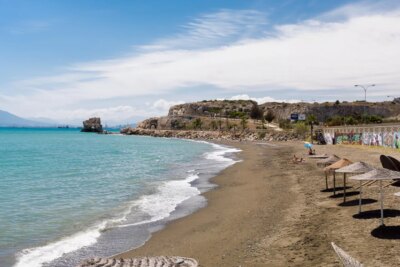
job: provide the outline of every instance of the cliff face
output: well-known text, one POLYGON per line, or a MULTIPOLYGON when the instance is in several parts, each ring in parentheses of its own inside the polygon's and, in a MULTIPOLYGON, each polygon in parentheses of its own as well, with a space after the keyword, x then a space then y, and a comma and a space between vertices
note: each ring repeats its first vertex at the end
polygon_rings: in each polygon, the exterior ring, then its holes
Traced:
POLYGON ((249 114, 253 106, 258 104, 254 101, 247 100, 227 101, 229 100, 220 101, 214 100, 216 101, 205 101, 178 105, 171 107, 169 111, 168 116, 208 116, 213 117, 217 116, 230 117, 234 117, 239 116, 243 113, 244 114, 249 114))
POLYGON ((286 103, 277 103, 274 102, 270 103, 265 103, 260 105, 260 109, 265 113, 269 110, 273 112, 277 119, 285 119, 289 118, 291 113, 305 114, 307 115, 312 114, 316 116, 319 121, 324 121, 328 118, 338 115, 342 116, 359 115, 366 113, 370 115, 378 115, 384 117, 389 117, 398 115, 400 112, 400 103, 392 102, 366 103, 362 102, 342 103, 337 104, 328 102, 324 103, 292 103, 294 104, 286 103))
POLYGON ((225 118, 229 118, 233 121, 238 120, 244 115, 249 117, 252 108, 258 104, 254 101, 241 100, 235 101, 219 101, 216 100, 212 101, 206 101, 182 104, 171 107, 169 111, 168 116, 152 118, 143 121, 137 125, 137 128, 146 129, 191 129, 195 127, 205 129, 209 129, 217 127, 216 122, 218 119, 225 118), (201 125, 194 126, 196 119, 201 119, 201 125))
MULTIPOLYGON (((349 103, 345 102, 341 103, 285 103, 271 102, 262 104, 257 106, 256 102, 240 100, 236 101, 205 101, 178 105, 171 107, 167 116, 148 119, 138 124, 137 128, 146 129, 157 129, 159 130, 168 129, 191 130, 197 127, 199 129, 223 129, 240 128, 240 118, 244 116, 251 117, 252 108, 253 109, 256 105, 264 116, 270 109, 275 116, 275 121, 282 119, 288 119, 292 113, 304 114, 308 115, 312 114, 316 116, 319 121, 324 121, 328 118, 338 115, 342 116, 359 115, 366 113, 370 115, 378 115, 385 118, 390 117, 397 117, 400 113, 400 98, 393 101, 381 102, 374 103, 356 102, 349 103), (201 120, 201 122, 196 122, 196 120, 201 120)), ((254 123, 253 127, 250 119, 248 127, 253 128, 257 127, 254 123)))

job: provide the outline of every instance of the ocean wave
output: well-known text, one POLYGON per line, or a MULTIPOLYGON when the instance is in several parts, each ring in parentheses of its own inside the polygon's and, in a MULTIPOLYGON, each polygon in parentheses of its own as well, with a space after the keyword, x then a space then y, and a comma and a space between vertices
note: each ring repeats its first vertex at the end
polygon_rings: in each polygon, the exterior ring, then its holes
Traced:
POLYGON ((100 236, 102 231, 106 229, 110 223, 114 224, 116 223, 120 223, 126 219, 127 212, 126 210, 121 217, 114 219, 101 222, 91 227, 85 231, 82 231, 67 237, 61 239, 55 242, 39 247, 25 249, 17 254, 17 261, 14 267, 41 267, 45 263, 47 263, 59 258, 65 254, 71 252, 75 251, 81 248, 95 244, 100 236))
MULTIPOLYGON (((162 220, 170 216, 182 202, 201 193, 198 188, 194 187, 191 183, 199 178, 199 174, 195 169, 187 170, 188 176, 183 180, 174 180, 163 182, 158 188, 156 193, 142 196, 138 199, 130 202, 128 206, 120 216, 109 220, 105 220, 85 230, 46 245, 38 247, 25 249, 17 254, 17 261, 14 267, 41 267, 45 264, 62 257, 64 254, 79 250, 84 247, 90 246, 95 244, 103 231, 116 227, 121 228, 142 225, 162 220), (133 223, 122 224, 134 208, 137 208, 148 215, 150 219, 140 221, 133 223)), ((226 167, 238 162, 225 156, 226 154, 239 152, 241 150, 211 143, 203 141, 194 141, 197 142, 202 142, 213 145, 214 151, 206 153, 202 156, 206 159, 219 162, 226 167)))
POLYGON ((129 224, 118 225, 119 228, 125 227, 141 225, 161 220, 166 218, 170 216, 172 212, 176 209, 179 204, 188 199, 201 193, 196 187, 191 186, 191 182, 199 178, 198 173, 194 174, 190 174, 185 180, 176 180, 165 182, 159 187, 158 193, 150 195, 143 196, 136 201, 134 205, 138 207, 142 211, 149 215, 150 215, 150 219, 137 222, 129 224))
POLYGON ((231 158, 224 156, 227 154, 236 153, 241 151, 240 149, 229 147, 227 147, 220 145, 212 143, 211 143, 215 151, 205 153, 205 158, 211 160, 215 160, 215 161, 227 163, 228 166, 233 164, 239 161, 240 160, 235 160, 231 158))

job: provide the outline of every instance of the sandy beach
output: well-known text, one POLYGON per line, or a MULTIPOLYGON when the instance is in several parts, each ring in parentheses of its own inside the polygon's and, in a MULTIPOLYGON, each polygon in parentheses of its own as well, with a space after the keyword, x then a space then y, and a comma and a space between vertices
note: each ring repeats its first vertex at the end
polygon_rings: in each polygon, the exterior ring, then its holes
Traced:
MULTIPOLYGON (((363 199, 370 199, 363 209, 367 215, 360 218, 352 217, 358 213, 358 193, 350 193, 357 188, 358 183, 350 181, 349 197, 346 204, 342 205, 342 197, 332 197, 332 192, 324 192, 325 182, 323 171, 315 165, 315 160, 309 159, 304 155, 306 151, 299 142, 276 143, 270 144, 229 142, 225 144, 243 149, 239 154, 242 161, 224 170, 212 180, 219 187, 204 194, 208 201, 208 205, 189 216, 173 221, 162 230, 153 234, 150 240, 142 247, 118 255, 124 257, 160 255, 177 255, 196 258, 202 266, 341 266, 329 242, 334 242, 367 266, 394 266, 400 262, 398 251, 400 243, 400 199, 392 194, 399 191, 399 187, 391 186, 385 187, 385 209, 390 210, 385 214, 392 217, 385 218, 386 232, 379 231, 379 203, 374 201, 378 199, 378 188, 377 183, 364 189, 363 199), (307 162, 300 164, 292 164, 291 159, 294 154, 305 157, 307 162)), ((400 159, 400 153, 382 148, 339 146, 316 146, 317 152, 334 154, 355 161, 363 160, 379 168, 379 154, 389 154, 400 159)), ((337 186, 342 186, 342 180, 339 175, 337 186)))

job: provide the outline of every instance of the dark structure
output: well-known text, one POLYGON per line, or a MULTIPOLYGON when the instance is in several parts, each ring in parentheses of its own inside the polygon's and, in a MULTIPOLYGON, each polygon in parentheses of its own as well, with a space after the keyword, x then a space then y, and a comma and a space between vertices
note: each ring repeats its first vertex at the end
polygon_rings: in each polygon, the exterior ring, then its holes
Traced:
POLYGON ((88 132, 103 133, 103 129, 100 118, 94 117, 95 118, 90 118, 87 120, 83 121, 83 127, 81 130, 81 132, 88 132))

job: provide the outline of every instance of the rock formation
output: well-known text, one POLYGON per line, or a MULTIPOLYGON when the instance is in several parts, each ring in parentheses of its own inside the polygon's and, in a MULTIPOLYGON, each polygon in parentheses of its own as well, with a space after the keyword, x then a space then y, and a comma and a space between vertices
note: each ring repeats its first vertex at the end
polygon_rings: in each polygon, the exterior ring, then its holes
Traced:
POLYGON ((97 117, 92 117, 94 118, 90 118, 87 120, 83 121, 83 127, 81 130, 81 132, 88 132, 103 133, 103 128, 101 123, 101 119, 97 117))
POLYGON ((331 102, 319 103, 287 103, 269 102, 260 105, 260 109, 262 109, 265 115, 269 109, 273 112, 276 120, 289 118, 292 113, 304 114, 307 115, 312 114, 316 116, 318 121, 325 121, 327 119, 337 115, 342 116, 354 116, 361 115, 365 113, 369 115, 378 115, 384 117, 394 116, 400 113, 400 104, 392 104, 392 102, 375 102, 377 103, 369 102, 368 103, 362 102, 345 102, 336 104, 331 102))
MULTIPOLYGON (((220 129, 225 127, 225 119, 232 121, 231 125, 235 125, 239 126, 241 117, 251 118, 251 109, 258 103, 248 100, 241 100, 231 101, 225 100, 221 101, 213 100, 182 104, 171 107, 167 116, 147 119, 138 124, 137 128, 146 129, 150 129, 167 130, 171 129, 176 130, 193 130, 195 119, 201 119, 202 130, 211 130, 220 129)), ((313 114, 321 122, 326 121, 327 119, 337 115, 342 116, 355 116, 364 114, 381 116, 385 118, 395 117, 400 114, 400 103, 398 98, 392 101, 384 102, 370 102, 366 103, 362 101, 356 102, 347 102, 337 103, 333 102, 317 103, 287 103, 269 102, 257 106, 264 116, 270 111, 274 114, 275 122, 284 119, 288 119, 292 113, 309 115, 313 114)))

